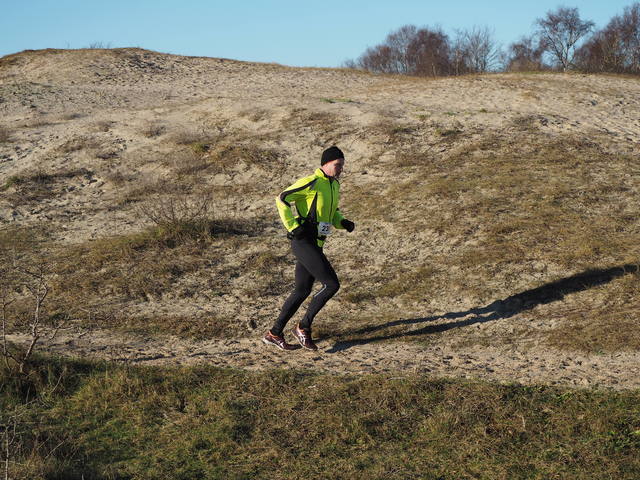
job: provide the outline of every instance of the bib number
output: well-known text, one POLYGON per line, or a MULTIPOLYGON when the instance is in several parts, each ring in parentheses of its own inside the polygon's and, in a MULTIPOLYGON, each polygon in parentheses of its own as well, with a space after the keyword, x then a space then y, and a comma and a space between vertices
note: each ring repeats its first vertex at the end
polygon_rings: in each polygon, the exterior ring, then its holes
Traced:
POLYGON ((331 232, 331 230, 332 224, 327 222, 320 222, 318 225, 318 235, 321 236, 328 236, 331 232))

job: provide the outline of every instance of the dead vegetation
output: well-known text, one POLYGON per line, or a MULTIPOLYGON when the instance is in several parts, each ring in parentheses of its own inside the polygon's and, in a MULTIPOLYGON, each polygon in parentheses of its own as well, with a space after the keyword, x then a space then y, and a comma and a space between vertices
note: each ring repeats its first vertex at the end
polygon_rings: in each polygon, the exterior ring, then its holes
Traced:
POLYGON ((0 296, 0 356, 9 370, 14 370, 21 375, 26 374, 31 360, 35 353, 39 342, 44 338, 52 339, 68 317, 68 312, 51 312, 48 298, 51 289, 52 277, 52 261, 47 252, 41 248, 46 233, 34 229, 22 228, 14 226, 0 231, 0 296), (13 345, 7 339, 9 335, 25 334, 29 342, 23 346, 13 345))
MULTIPOLYGON (((399 152, 391 168, 410 169, 408 179, 388 185, 381 195, 393 202, 393 209, 370 192, 381 187, 376 184, 350 185, 344 209, 356 218, 363 216, 377 222, 390 222, 397 242, 379 273, 371 272, 344 294, 345 300, 356 305, 368 305, 376 299, 389 298, 406 305, 437 298, 445 305, 460 297, 479 308, 554 281, 594 269, 637 263, 640 256, 637 239, 640 228, 640 211, 626 199, 637 194, 638 185, 625 172, 639 168, 640 159, 637 155, 610 154, 605 143, 574 136, 544 138, 537 135, 520 136, 517 142, 508 135, 495 133, 471 142, 457 144, 447 157, 419 150, 399 152), (407 263, 406 247, 424 242, 424 248, 407 263)), ((563 321, 543 335, 549 345, 567 350, 608 351, 637 348, 638 336, 606 332, 629 332, 622 327, 638 320, 633 307, 640 299, 636 274, 602 284, 602 293, 588 285, 574 294, 575 309, 567 314, 567 299, 549 304, 544 313, 563 321)), ((505 336, 505 343, 537 336, 540 332, 525 328, 505 336)), ((422 341, 438 333, 426 328, 423 334, 413 334, 407 337, 422 341)), ((528 309, 504 307, 525 316, 533 314, 528 309)), ((397 337, 412 327, 395 328, 397 337)), ((482 342, 481 334, 465 342, 482 342)), ((500 340, 493 336, 486 339, 495 345, 500 340)), ((546 304, 546 299, 531 305, 546 304)))
POLYGON ((139 133, 146 138, 155 138, 160 136, 166 132, 166 128, 163 124, 156 122, 147 122, 143 127, 139 133))
MULTIPOLYGON (((85 237, 57 252, 57 291, 63 292, 62 306, 82 302, 107 326, 126 324, 139 331, 146 322, 162 333, 164 321, 171 332, 215 331, 230 316, 253 316, 259 329, 269 324, 291 286, 292 264, 273 203, 273 195, 291 179, 289 167, 304 169, 298 152, 318 151, 335 141, 350 154, 340 207, 359 225, 354 235, 336 239, 336 267, 345 287, 323 313, 338 335, 352 330, 356 321, 362 329, 399 321, 474 310, 587 270, 628 264, 638 260, 638 187, 634 177, 639 162, 631 144, 577 127, 576 134, 559 134, 567 119, 557 114, 514 113, 518 99, 503 107, 486 91, 495 79, 497 90, 523 92, 529 100, 544 103, 567 81, 500 76, 459 80, 467 87, 477 80, 485 103, 443 105, 432 95, 454 83, 409 79, 389 78, 360 90, 318 94, 305 104, 287 96, 238 112, 238 105, 226 100, 218 111, 214 101, 189 109, 181 123, 175 123, 178 110, 161 118, 155 110, 139 110, 129 120, 104 113, 118 122, 71 122, 87 128, 59 137, 56 161, 70 163, 91 156, 107 160, 94 167, 108 183, 103 194, 90 189, 66 195, 71 184, 84 183, 84 172, 46 170, 21 172, 3 180, 2 197, 23 214, 51 205, 69 210, 68 219, 85 237), (119 236, 105 236, 98 217, 78 219, 95 200, 108 222, 122 222, 119 236), (198 192, 214 185, 215 189, 207 207, 193 218, 180 214, 181 206, 198 212, 198 192), (120 156, 108 146, 116 133, 126 139, 127 154, 120 156), (217 305, 207 314, 190 316, 196 305, 217 305), (100 239, 87 241, 94 228, 100 239), (479 111, 487 126, 476 123, 479 111), (358 104, 344 100, 357 94, 358 104), (176 302, 190 298, 190 306, 176 302)), ((505 342, 543 336, 545 344, 564 349, 621 350, 624 344, 605 332, 635 321, 634 313, 625 313, 626 305, 636 305, 638 292, 619 286, 635 277, 631 275, 530 309, 510 310, 519 319, 548 315, 559 320, 552 326, 520 328, 505 336, 505 342)), ((400 341, 440 338, 452 330, 425 330, 422 334, 403 335, 418 327, 410 323, 381 328, 400 341)), ((24 131, 46 147, 46 135, 66 125, 41 123, 52 131, 24 131)), ((571 85, 572 92, 605 94, 601 84, 571 85)), ((497 338, 494 330, 486 335, 470 335, 469 344, 497 338)), ((2 217, 14 221, 3 203, 2 217)), ((146 65, 136 60, 136 75, 146 65)), ((53 113, 35 122, 60 117, 53 113)))
POLYGON ((12 135, 11 131, 8 127, 4 126, 0 126, 0 144, 4 143, 8 143, 12 141, 12 135))
POLYGON ((57 151, 62 154, 68 154, 79 151, 84 150, 96 150, 101 147, 101 143, 94 137, 85 135, 80 135, 82 136, 77 136, 66 141, 58 147, 57 151))
POLYGON ((100 120, 102 121, 98 121, 93 124, 93 129, 96 133, 97 132, 105 133, 110 131, 115 122, 107 120, 100 120))
POLYGON ((21 174, 10 176, 0 190, 5 192, 4 195, 5 199, 13 205, 22 205, 37 202, 60 195, 64 192, 64 187, 67 181, 78 177, 85 178, 91 178, 92 172, 84 168, 62 170, 51 173, 46 173, 40 170, 23 172, 21 174))

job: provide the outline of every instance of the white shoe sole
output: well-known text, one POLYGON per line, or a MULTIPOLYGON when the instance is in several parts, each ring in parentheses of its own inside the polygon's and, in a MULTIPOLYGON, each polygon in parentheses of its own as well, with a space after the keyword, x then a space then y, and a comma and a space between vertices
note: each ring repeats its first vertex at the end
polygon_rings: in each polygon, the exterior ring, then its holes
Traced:
POLYGON ((285 351, 285 349, 274 343, 269 341, 264 338, 262 338, 262 341, 264 344, 273 346, 283 351, 285 351))

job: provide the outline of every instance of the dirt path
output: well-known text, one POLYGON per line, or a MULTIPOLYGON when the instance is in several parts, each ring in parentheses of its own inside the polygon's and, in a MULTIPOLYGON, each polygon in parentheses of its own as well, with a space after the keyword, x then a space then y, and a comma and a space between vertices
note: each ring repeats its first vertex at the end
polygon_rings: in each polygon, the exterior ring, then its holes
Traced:
MULTIPOLYGON (((299 368, 339 374, 388 373, 400 375, 409 374, 425 374, 435 377, 449 377, 477 379, 507 383, 564 385, 571 387, 625 389, 640 388, 640 352, 588 355, 551 350, 546 348, 540 353, 520 351, 516 349, 477 347, 464 350, 454 350, 440 346, 422 346, 397 342, 391 343, 374 343, 355 345, 325 341, 318 342, 320 349, 317 353, 301 350, 286 352, 264 345, 259 339, 215 340, 194 342, 173 337, 123 336, 107 330, 79 333, 69 330, 59 332, 53 341, 41 341, 40 350, 67 356, 95 358, 130 364, 171 366, 180 365, 210 365, 260 370, 275 368, 299 368)), ((10 336, 9 341, 26 342, 26 337, 10 336)))

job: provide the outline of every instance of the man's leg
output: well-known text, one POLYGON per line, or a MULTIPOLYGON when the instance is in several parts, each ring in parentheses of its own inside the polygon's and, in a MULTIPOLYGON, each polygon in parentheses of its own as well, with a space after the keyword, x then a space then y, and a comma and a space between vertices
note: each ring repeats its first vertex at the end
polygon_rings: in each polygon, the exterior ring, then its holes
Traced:
POLYGON ((311 242, 292 242, 292 248, 299 262, 304 266, 305 270, 311 274, 315 280, 322 283, 322 287, 314 296, 308 307, 306 314, 299 324, 301 329, 310 329, 314 318, 332 296, 336 294, 340 287, 338 278, 333 268, 321 249, 311 242))
POLYGON ((298 259, 295 268, 295 286, 293 291, 284 303, 279 316, 271 330, 274 335, 281 336, 287 323, 296 312, 300 306, 309 295, 311 291, 314 280, 313 276, 309 273, 298 259))

